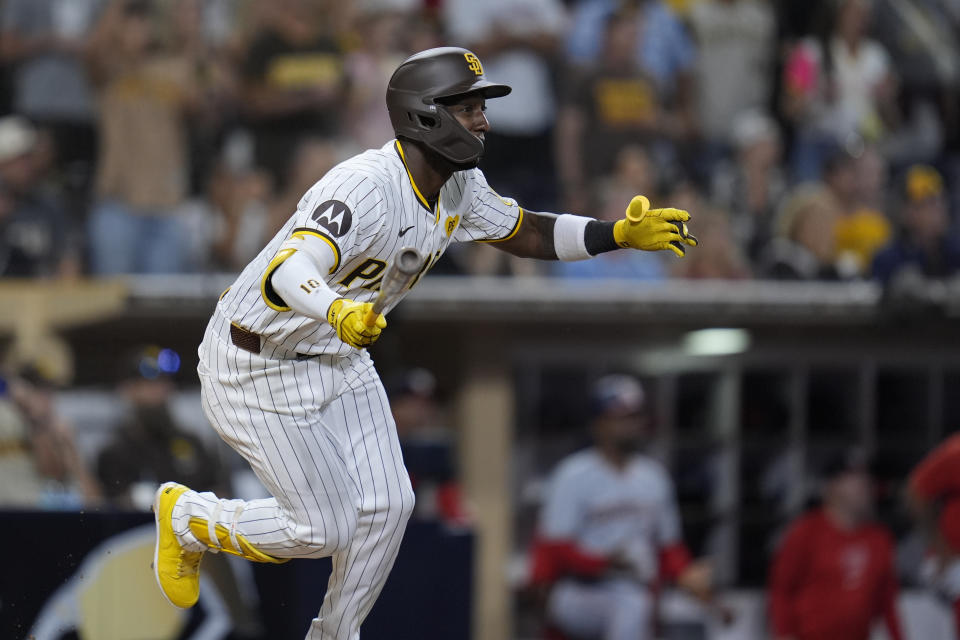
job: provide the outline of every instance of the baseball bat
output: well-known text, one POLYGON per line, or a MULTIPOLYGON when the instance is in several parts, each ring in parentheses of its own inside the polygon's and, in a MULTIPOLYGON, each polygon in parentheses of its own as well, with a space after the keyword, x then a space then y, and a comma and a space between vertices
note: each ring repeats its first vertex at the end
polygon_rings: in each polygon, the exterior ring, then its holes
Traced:
POLYGON ((414 247, 404 247, 398 252, 394 261, 387 269, 383 278, 379 294, 370 311, 365 315, 364 319, 366 326, 375 326, 377 317, 393 298, 403 290, 418 273, 423 263, 422 254, 414 247))

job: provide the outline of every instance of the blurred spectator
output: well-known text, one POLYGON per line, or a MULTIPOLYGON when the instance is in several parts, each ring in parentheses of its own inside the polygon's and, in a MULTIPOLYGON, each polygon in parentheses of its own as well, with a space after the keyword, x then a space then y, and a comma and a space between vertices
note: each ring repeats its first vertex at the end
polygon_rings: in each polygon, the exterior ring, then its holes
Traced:
POLYGON ((960 635, 960 435, 954 435, 946 440, 926 456, 911 474, 908 487, 908 501, 929 547, 929 556, 924 567, 924 573, 931 588, 941 599, 952 607, 957 631, 960 635))
POLYGON ((270 192, 270 177, 260 170, 246 169, 235 169, 223 162, 215 168, 209 179, 207 199, 213 210, 214 238, 211 256, 219 269, 229 271, 239 271, 256 256, 269 239, 268 199, 270 192))
POLYGON ((889 172, 889 164, 886 158, 877 146, 871 145, 865 147, 857 160, 856 167, 857 198, 863 207, 879 212, 885 212, 890 194, 888 190, 889 172))
POLYGON ((682 209, 694 213, 706 208, 707 204, 703 194, 695 183, 690 180, 681 179, 675 181, 671 184, 668 192, 664 195, 664 200, 671 203, 670 206, 682 209))
POLYGON ((699 598, 709 602, 712 598, 710 566, 704 562, 693 562, 682 540, 672 481, 662 465, 640 452, 653 435, 652 419, 642 386, 630 376, 613 375, 598 379, 591 391, 591 434, 596 444, 561 461, 550 480, 533 552, 533 584, 549 589, 546 607, 548 622, 565 635, 613 640, 633 640, 653 638, 654 591, 661 576, 673 580, 699 598))
POLYGON ((21 116, 8 116, 0 119, 0 276, 9 277, 67 276, 77 274, 79 269, 71 223, 60 197, 43 182, 45 168, 42 153, 43 141, 34 128, 21 116))
POLYGON ((632 12, 617 12, 607 18, 602 54, 598 62, 580 71, 570 83, 557 125, 557 161, 567 210, 583 213, 590 210, 590 183, 597 178, 612 172, 618 152, 627 145, 651 145, 667 130, 676 128, 676 120, 665 111, 656 82, 638 66, 634 54, 638 37, 637 19, 632 12))
POLYGON ((380 8, 370 8, 358 17, 357 32, 360 47, 346 55, 345 66, 350 86, 350 105, 345 115, 352 141, 362 149, 379 148, 395 136, 384 102, 388 82, 393 72, 407 56, 403 40, 404 30, 412 19, 402 12, 380 8))
POLYGON ((250 14, 256 10, 250 0, 186 0, 194 6, 177 19, 190 19, 196 23, 192 26, 200 35, 205 47, 229 58, 233 57, 241 52, 243 39, 249 35, 248 31, 251 23, 250 14))
POLYGON ((689 105, 690 76, 695 62, 696 50, 682 23, 661 0, 575 0, 572 7, 570 21, 571 29, 568 35, 567 54, 574 63, 584 65, 597 62, 601 59, 611 16, 618 12, 632 17, 639 33, 632 43, 633 55, 636 65, 649 75, 665 95, 679 95, 678 105, 689 105))
POLYGON ((0 59, 13 66, 12 106, 15 112, 27 117, 40 128, 49 132, 53 140, 55 161, 72 189, 83 197, 91 180, 96 152, 95 113, 94 99, 83 62, 87 36, 105 0, 7 0, 3 3, 0 29, 0 59))
POLYGON ((173 273, 182 270, 184 263, 184 230, 176 208, 183 203, 188 191, 187 115, 198 103, 197 67, 186 51, 168 52, 161 48, 152 3, 148 0, 117 0, 110 4, 91 38, 90 64, 100 92, 100 156, 97 181, 97 200, 89 221, 89 236, 93 271, 98 274, 141 273, 173 273))
POLYGON ((782 103, 785 115, 796 127, 792 165, 793 179, 798 182, 818 179, 825 156, 838 146, 847 147, 857 136, 873 142, 881 139, 888 129, 897 126, 896 83, 887 53, 880 44, 866 37, 871 8, 870 0, 841 0, 834 14, 831 27, 823 38, 808 38, 794 47, 785 64, 782 103))
POLYGON ((185 250, 188 256, 188 265, 191 270, 216 270, 237 271, 257 255, 275 230, 270 226, 269 207, 271 200, 271 180, 266 172, 253 166, 251 137, 238 131, 228 138, 218 159, 207 177, 204 192, 180 209, 184 223, 189 231, 185 250))
POLYGON ((782 148, 780 132, 775 121, 762 112, 746 111, 732 121, 731 138, 735 154, 732 160, 720 164, 714 172, 712 183, 712 200, 732 213, 730 224, 736 244, 752 259, 756 260, 764 246, 770 241, 775 210, 786 191, 786 182, 781 168, 782 148))
POLYGON ((700 243, 697 248, 702 250, 688 252, 684 260, 676 262, 672 276, 690 279, 712 279, 735 280, 750 278, 751 272, 733 237, 729 216, 725 211, 708 207, 696 210, 695 227, 696 235, 700 243))
POLYGON ((674 206, 694 213, 696 234, 702 245, 704 236, 711 247, 702 252, 688 252, 682 261, 671 261, 671 276, 695 279, 741 279, 751 277, 751 272, 744 260, 742 252, 734 241, 730 225, 729 214, 706 202, 703 196, 691 181, 681 181, 676 183, 664 199, 674 206))
POLYGON ((952 141, 955 146, 960 134, 960 14, 957 10, 959 5, 951 0, 876 0, 874 11, 874 33, 889 51, 901 82, 901 102, 904 112, 904 123, 899 134, 884 143, 884 153, 899 166, 917 162, 931 162, 937 157, 945 143, 952 141))
POLYGON ((54 413, 50 390, 45 381, 41 382, 14 377, 9 380, 0 377, 0 508, 78 509, 99 501, 99 489, 77 452, 70 426, 54 413))
POLYGON ((565 8, 559 0, 446 0, 444 7, 445 21, 450 40, 473 51, 484 61, 485 73, 515 88, 507 99, 489 104, 491 131, 487 133, 482 167, 491 185, 535 210, 554 210, 556 203, 556 184, 553 157, 553 131, 557 108, 556 94, 551 75, 551 66, 559 52, 559 40, 565 27, 565 8))
MULTIPOLYGON (((631 145, 621 149, 617 155, 615 170, 609 180, 601 184, 599 196, 602 205, 596 210, 596 219, 614 221, 623 218, 626 207, 635 195, 644 194, 656 202, 657 182, 656 168, 647 153, 641 146, 631 145)), ((602 254, 590 260, 574 261, 559 261, 553 264, 553 272, 558 276, 567 278, 588 279, 611 277, 644 280, 661 280, 667 277, 663 257, 655 253, 614 251, 602 254)))
POLYGON ((435 377, 427 369, 415 368, 398 373, 387 382, 391 410, 396 426, 405 464, 416 495, 416 505, 413 518, 438 520, 451 525, 468 524, 469 516, 457 478, 454 448, 450 430, 440 425, 440 408, 437 402, 435 377))
POLYGON ((635 195, 642 194, 655 199, 659 192, 660 178, 658 169, 650 155, 642 145, 628 145, 619 150, 614 160, 614 170, 608 181, 599 183, 599 189, 601 196, 619 191, 621 196, 627 193, 631 194, 626 203, 635 195))
POLYGON ((960 14, 955 3, 948 0, 908 0, 901 2, 886 0, 875 0, 874 15, 874 33, 889 51, 903 80, 904 88, 913 92, 919 92, 926 98, 933 97, 940 89, 948 87, 960 80, 960 45, 957 30, 960 25, 960 14))
POLYGON ((97 471, 106 496, 117 505, 129 508, 149 509, 157 485, 171 477, 183 478, 201 490, 219 490, 223 481, 218 457, 196 436, 185 431, 175 421, 170 410, 170 401, 175 388, 172 377, 180 365, 179 355, 168 349, 146 347, 123 360, 118 392, 127 404, 126 414, 120 424, 116 426, 114 439, 100 452, 97 471))
POLYGON ((827 460, 823 473, 823 505, 802 516, 792 524, 774 559, 770 574, 770 615, 774 640, 868 640, 874 621, 883 618, 891 640, 903 639, 896 603, 898 587, 894 566, 894 549, 892 534, 882 525, 873 523, 873 482, 866 462, 862 455, 852 452, 839 452, 827 460))
POLYGON ((240 102, 239 75, 235 57, 242 31, 239 23, 239 3, 226 0, 176 0, 163 4, 165 23, 169 23, 170 47, 189 61, 194 71, 196 97, 191 105, 190 116, 186 121, 189 135, 189 187, 191 192, 201 191, 216 162, 226 130, 236 123, 240 102))
POLYGON ((910 167, 905 178, 904 201, 900 209, 900 225, 895 239, 875 255, 872 267, 873 276, 887 284, 901 271, 910 268, 920 271, 924 277, 935 278, 947 277, 960 271, 960 243, 950 231, 950 221, 942 177, 934 168, 923 165, 910 167))
POLYGON ((855 266, 839 262, 833 230, 840 217, 839 205, 829 191, 818 185, 812 184, 800 186, 786 198, 778 211, 774 236, 770 243, 761 253, 758 266, 761 274, 765 277, 780 280, 835 280, 852 276, 855 272, 855 266))
POLYGON ((340 161, 340 152, 335 143, 325 139, 304 137, 298 143, 294 150, 288 178, 283 188, 272 201, 269 208, 266 240, 273 236, 289 219, 296 210, 298 203, 309 188, 340 161))
MULTIPOLYGON (((9 479, 15 487, 21 487, 28 496, 17 503, 44 509, 74 509, 96 504, 100 499, 100 490, 75 444, 72 426, 55 411, 55 391, 69 383, 73 375, 73 360, 68 346, 60 340, 51 336, 35 336, 28 341, 16 339, 6 351, 4 358, 9 377, 0 379, 0 397, 9 401, 21 428, 8 432, 9 436, 18 436, 21 440, 12 453, 22 453, 21 466, 25 476, 20 479, 9 479)), ((16 469, 18 457, 14 455, 4 463, 16 469)), ((17 421, 7 425, 16 427, 17 421)))
POLYGON ((268 169, 278 187, 286 187, 291 151, 302 137, 332 137, 340 134, 344 111, 347 106, 346 93, 348 81, 342 50, 336 38, 338 13, 344 9, 332 0, 274 0, 259 7, 261 23, 253 38, 243 64, 245 114, 255 136, 257 165, 268 169))
MULTIPOLYGON (((411 15, 405 28, 406 50, 410 52, 416 52, 445 45, 445 37, 443 32, 442 23, 435 10, 428 6, 421 14, 411 15)), ((429 5, 430 0, 423 4, 429 5)))
POLYGON ((9 388, 10 396, 25 422, 29 433, 29 449, 37 476, 41 484, 41 491, 35 506, 46 509, 77 509, 99 503, 101 496, 100 487, 77 450, 71 425, 56 413, 54 402, 55 387, 50 373, 31 365, 11 379, 9 388))
POLYGON ((732 143, 730 125, 743 111, 767 109, 771 98, 775 27, 773 10, 769 2, 758 0, 703 0, 692 7, 689 18, 692 32, 697 42, 696 95, 700 133, 712 147, 723 147, 732 143))
POLYGON ((885 165, 875 163, 873 154, 862 152, 855 156, 840 150, 831 155, 824 166, 824 182, 839 206, 840 215, 834 227, 838 257, 854 266, 857 275, 868 275, 874 254, 888 242, 892 234, 892 226, 883 212, 873 208, 866 203, 879 200, 868 192, 866 187, 875 188, 881 187, 885 177, 885 165), (878 179, 872 172, 880 173, 878 179))

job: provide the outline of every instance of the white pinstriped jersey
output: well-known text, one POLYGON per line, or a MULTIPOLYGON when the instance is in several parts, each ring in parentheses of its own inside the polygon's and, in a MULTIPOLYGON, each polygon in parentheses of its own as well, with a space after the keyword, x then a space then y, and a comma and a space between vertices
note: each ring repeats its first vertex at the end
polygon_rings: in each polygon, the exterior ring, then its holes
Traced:
POLYGON ((385 269, 402 247, 413 246, 425 257, 420 273, 409 286, 413 287, 452 242, 504 240, 516 234, 524 213, 515 201, 504 199, 491 189, 479 168, 456 172, 443 186, 434 207, 420 193, 406 167, 402 143, 393 140, 379 149, 366 151, 336 166, 308 190, 298 204, 296 212, 253 261, 249 263, 219 302, 220 309, 233 323, 261 335, 267 342, 300 354, 347 354, 356 350, 338 339, 330 324, 292 311, 270 286, 269 276, 293 251, 287 243, 294 236, 307 234, 319 237, 330 246, 337 260, 324 282, 339 296, 370 303, 376 298, 385 269))

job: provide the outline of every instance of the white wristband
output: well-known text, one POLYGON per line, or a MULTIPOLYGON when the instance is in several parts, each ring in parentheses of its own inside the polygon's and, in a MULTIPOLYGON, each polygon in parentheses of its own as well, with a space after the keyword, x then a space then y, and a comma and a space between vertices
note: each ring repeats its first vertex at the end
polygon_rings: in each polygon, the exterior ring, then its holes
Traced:
POLYGON ((570 214, 562 214, 556 218, 554 229, 554 246, 558 259, 564 261, 576 261, 588 259, 594 257, 586 250, 584 237, 587 224, 594 219, 570 214))

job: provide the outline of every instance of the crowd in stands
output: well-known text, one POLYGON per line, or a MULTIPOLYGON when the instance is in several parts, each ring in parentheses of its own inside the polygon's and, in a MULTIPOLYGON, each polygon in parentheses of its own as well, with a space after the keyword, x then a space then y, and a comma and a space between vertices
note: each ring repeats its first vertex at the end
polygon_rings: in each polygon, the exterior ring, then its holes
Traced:
POLYGON ((391 71, 411 52, 450 43, 476 51, 489 77, 513 85, 513 95, 488 105, 492 129, 481 166, 493 187, 531 209, 618 219, 632 194, 648 194, 655 206, 688 207, 702 245, 685 259, 637 253, 570 265, 522 264, 499 252, 454 246, 437 272, 496 275, 531 272, 569 277, 772 279, 816 280, 893 279, 904 270, 930 277, 950 276, 960 268, 960 244, 952 214, 960 198, 960 11, 948 0, 777 0, 309 0, 0 0, 0 212, 0 277, 25 277, 238 271, 288 218, 305 189, 343 158, 393 138, 383 99, 391 71))

